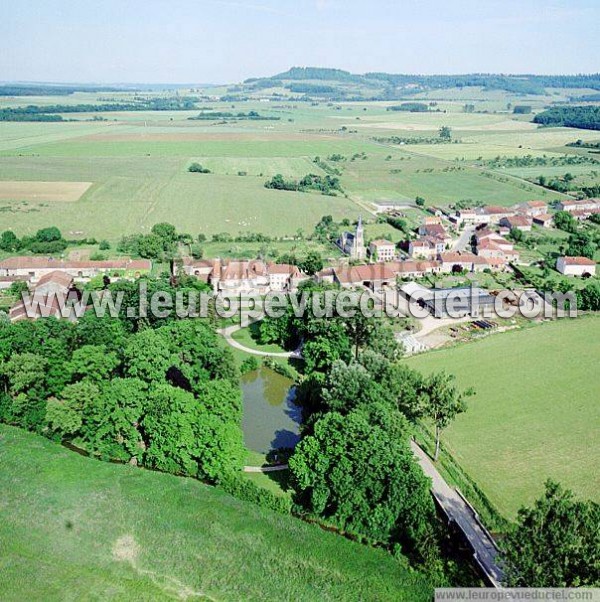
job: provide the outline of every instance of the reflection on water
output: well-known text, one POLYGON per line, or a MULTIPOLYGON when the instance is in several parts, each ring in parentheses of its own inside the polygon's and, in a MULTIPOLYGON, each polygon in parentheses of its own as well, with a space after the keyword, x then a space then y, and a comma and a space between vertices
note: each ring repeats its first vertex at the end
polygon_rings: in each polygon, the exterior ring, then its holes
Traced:
POLYGON ((299 427, 301 420, 301 408, 294 403, 295 391, 292 380, 279 374, 268 368, 263 367, 258 370, 244 375, 241 380, 244 410, 242 424, 246 446, 251 450, 265 453, 273 449, 284 447, 294 447, 299 440, 299 427))

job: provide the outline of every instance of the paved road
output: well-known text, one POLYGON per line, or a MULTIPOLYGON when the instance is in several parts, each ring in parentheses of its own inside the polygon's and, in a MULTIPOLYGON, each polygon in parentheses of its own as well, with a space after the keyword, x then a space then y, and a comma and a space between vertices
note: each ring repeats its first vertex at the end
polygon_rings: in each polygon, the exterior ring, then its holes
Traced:
POLYGON ((415 442, 411 442, 412 449, 425 473, 432 481, 432 493, 449 519, 461 529, 473 550, 475 559, 495 587, 500 587, 503 576, 503 572, 497 563, 498 548, 488 531, 484 528, 473 510, 457 492, 446 483, 429 457, 415 442))
POLYGON ((470 242, 473 234, 475 231, 475 227, 471 226, 466 226, 461 234, 457 240, 453 244, 453 250, 456 252, 462 252, 466 251, 471 252, 471 246, 470 242))
POLYGON ((299 348, 291 352, 267 352, 247 347, 235 340, 232 336, 233 333, 242 328, 240 325, 233 325, 216 331, 222 335, 223 335, 228 344, 233 347, 250 354, 265 357, 290 358, 301 358, 301 352, 299 348))

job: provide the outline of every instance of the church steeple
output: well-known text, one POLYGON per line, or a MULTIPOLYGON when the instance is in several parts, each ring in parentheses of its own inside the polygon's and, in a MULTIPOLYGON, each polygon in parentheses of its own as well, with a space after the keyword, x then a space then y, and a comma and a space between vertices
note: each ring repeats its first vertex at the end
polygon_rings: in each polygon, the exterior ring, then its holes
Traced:
POLYGON ((354 259, 364 259, 366 256, 366 250, 364 242, 364 231, 362 221, 362 216, 359 215, 359 217, 357 225, 353 242, 353 250, 352 254, 354 259))

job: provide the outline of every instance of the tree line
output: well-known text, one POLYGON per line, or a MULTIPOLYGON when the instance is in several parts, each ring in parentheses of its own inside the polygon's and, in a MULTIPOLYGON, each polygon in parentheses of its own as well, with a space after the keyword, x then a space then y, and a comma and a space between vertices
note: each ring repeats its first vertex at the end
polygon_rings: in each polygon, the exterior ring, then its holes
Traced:
POLYGON ((600 130, 600 106, 556 106, 535 115, 533 122, 541 125, 550 126, 572 127, 576 128, 596 130, 600 130))

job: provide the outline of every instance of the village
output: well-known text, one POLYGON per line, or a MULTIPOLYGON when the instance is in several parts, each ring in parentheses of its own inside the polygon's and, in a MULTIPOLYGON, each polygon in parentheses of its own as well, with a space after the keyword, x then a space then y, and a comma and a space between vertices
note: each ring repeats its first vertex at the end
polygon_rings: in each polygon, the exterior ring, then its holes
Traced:
MULTIPOLYGON (((511 302, 517 304, 519 295, 532 287, 519 278, 529 264, 522 260, 518 247, 519 233, 541 230, 552 231, 554 215, 544 201, 532 201, 511 207, 488 206, 472 209, 443 210, 433 206, 426 210, 412 238, 398 244, 382 238, 366 241, 363 219, 359 216, 354 229, 343 231, 335 243, 343 257, 330 262, 310 276, 294 264, 260 260, 200 259, 184 256, 170 264, 172 277, 183 274, 201 281, 210 287, 214 294, 222 296, 261 297, 273 292, 296 292, 303 281, 311 279, 320 284, 367 291, 377 296, 394 291, 406 302, 415 302, 427 310, 434 323, 420 322, 421 337, 440 326, 434 321, 453 322, 438 300, 449 295, 464 295, 459 318, 478 318, 481 312, 493 308, 500 290, 498 283, 509 283, 513 291, 511 302), (478 300, 475 311, 471 304, 474 298, 478 300)), ((0 261, 0 290, 6 290, 15 283, 49 302, 38 305, 34 315, 28 315, 22 299, 15 301, 8 314, 11 321, 50 315, 60 316, 61 310, 56 300, 57 292, 71 299, 79 299, 77 285, 83 286, 100 276, 105 284, 122 279, 133 280, 152 273, 153 264, 149 259, 79 260, 38 256, 16 256, 0 261)), ((557 274, 585 279, 596 275, 596 262, 586 257, 559 255, 553 268, 557 274)), ((553 209, 570 214, 578 222, 600 212, 600 199, 560 201, 553 209)), ((408 351, 422 351, 428 347, 404 332, 403 341, 408 351)))

